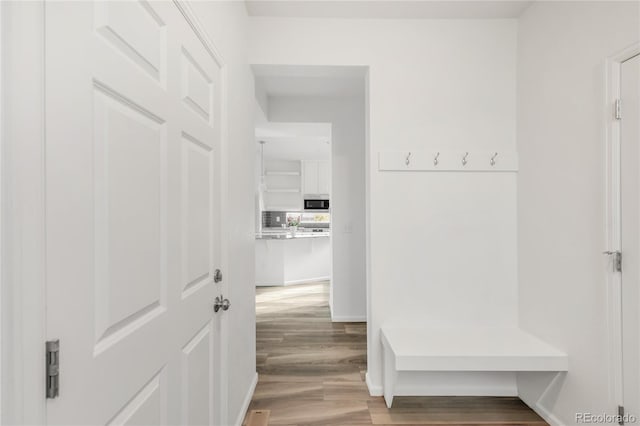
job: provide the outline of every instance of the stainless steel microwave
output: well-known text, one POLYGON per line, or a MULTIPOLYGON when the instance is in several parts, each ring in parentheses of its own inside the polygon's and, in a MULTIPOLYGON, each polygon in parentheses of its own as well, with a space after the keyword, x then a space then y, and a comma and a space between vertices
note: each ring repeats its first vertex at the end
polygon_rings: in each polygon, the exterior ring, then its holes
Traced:
POLYGON ((304 202, 304 210, 329 210, 329 200, 327 199, 305 199, 304 202))

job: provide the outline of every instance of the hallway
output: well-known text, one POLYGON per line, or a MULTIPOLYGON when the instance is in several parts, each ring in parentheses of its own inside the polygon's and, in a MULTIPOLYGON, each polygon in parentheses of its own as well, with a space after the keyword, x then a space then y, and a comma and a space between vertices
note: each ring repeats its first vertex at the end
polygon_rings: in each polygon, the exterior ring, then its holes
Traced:
POLYGON ((382 398, 370 396, 364 380, 366 369, 366 323, 331 323, 328 304, 329 285, 325 282, 284 287, 258 287, 256 296, 257 316, 257 368, 259 379, 249 410, 269 410, 269 425, 292 425, 311 424, 315 425, 468 424, 494 424, 545 425, 544 421, 517 398, 481 397, 397 397, 392 410, 387 409, 382 398))

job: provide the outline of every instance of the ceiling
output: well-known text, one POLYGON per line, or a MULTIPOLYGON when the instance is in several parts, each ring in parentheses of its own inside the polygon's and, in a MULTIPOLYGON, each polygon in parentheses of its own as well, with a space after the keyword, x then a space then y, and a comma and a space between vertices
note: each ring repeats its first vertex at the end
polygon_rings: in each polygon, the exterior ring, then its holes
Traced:
MULTIPOLYGON (((329 160, 331 155, 331 124, 327 123, 265 123, 256 127, 255 132, 256 141, 265 141, 264 148, 264 155, 265 159, 297 160, 329 160)), ((257 144, 259 150, 260 145, 257 144)))
POLYGON ((348 97, 363 96, 365 91, 365 83, 364 76, 366 71, 366 67, 348 66, 296 66, 252 65, 256 81, 256 88, 265 92, 268 97, 276 97, 298 96, 309 97, 348 97))
POLYGON ((343 1, 329 0, 245 0, 246 8, 250 16, 276 17, 342 18, 401 19, 493 19, 516 18, 535 0, 502 0, 496 1, 474 0, 415 0, 411 1, 403 0, 347 0, 343 1))

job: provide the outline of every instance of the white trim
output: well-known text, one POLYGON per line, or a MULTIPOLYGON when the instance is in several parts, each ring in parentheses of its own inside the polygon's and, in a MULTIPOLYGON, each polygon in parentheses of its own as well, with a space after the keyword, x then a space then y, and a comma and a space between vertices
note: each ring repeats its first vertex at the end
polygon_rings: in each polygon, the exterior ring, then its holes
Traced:
POLYGON ((182 14, 187 22, 191 27, 196 35, 202 43, 207 51, 213 56, 219 67, 223 68, 226 66, 222 56, 216 46, 212 43, 211 38, 198 18, 187 1, 183 0, 173 0, 175 4, 182 14))
MULTIPOLYGON (((609 57, 606 61, 605 78, 604 121, 606 125, 606 134, 604 147, 605 169, 605 238, 607 246, 602 250, 621 250, 621 193, 620 156, 620 121, 615 119, 613 112, 615 100, 620 98, 620 68, 622 62, 640 53, 640 42, 634 44, 609 57)), ((607 278, 607 306, 608 314, 607 323, 609 346, 608 356, 609 382, 609 405, 613 408, 623 403, 622 390, 622 344, 621 303, 621 274, 608 267, 607 278)))
POLYGON ((281 287, 293 285, 305 284, 317 282, 330 281, 330 276, 324 276, 322 277, 316 277, 303 279, 284 281, 286 282, 266 282, 256 283, 256 287, 281 287))
MULTIPOLYGON (((371 226, 372 204, 372 193, 371 189, 373 177, 376 172, 373 166, 375 163, 375 155, 372 150, 371 133, 370 105, 371 75, 371 68, 367 65, 365 76, 365 276, 366 284, 365 297, 366 301, 367 343, 366 352, 368 369, 374 364, 373 355, 373 348, 375 344, 380 349, 380 340, 374 342, 374 334, 379 337, 379 333, 374 333, 374 322, 372 311, 372 297, 373 279, 371 254, 372 240, 371 226)), ((374 388, 369 379, 369 370, 366 374, 367 385, 371 395, 383 395, 382 385, 379 385, 379 393, 373 393, 374 389, 377 391, 377 387, 374 388)), ((381 372, 381 355, 380 355, 378 368, 381 372)))
MULTIPOLYGON (((221 120, 220 163, 220 198, 222 205, 220 222, 221 236, 221 262, 220 269, 228 272, 229 258, 228 252, 229 230, 227 224, 231 222, 230 214, 228 210, 229 198, 227 181, 228 171, 228 73, 227 66, 220 52, 213 43, 209 35, 188 2, 184 0, 172 0, 203 45, 220 67, 221 77, 221 120)), ((225 425, 229 424, 228 399, 229 382, 228 371, 229 360, 228 347, 226 343, 230 339, 228 321, 227 316, 222 316, 220 322, 221 327, 220 340, 220 363, 219 367, 220 385, 218 407, 219 414, 215 420, 216 424, 225 425)), ((229 274, 227 273, 225 279, 219 288, 223 294, 228 292, 229 274)))
POLYGON ((4 72, 3 68, 4 64, 4 51, 3 20, 5 6, 4 3, 0 3, 0 424, 3 424, 3 399, 4 379, 3 364, 4 358, 3 353, 4 349, 3 342, 3 327, 4 323, 3 318, 4 311, 3 306, 4 297, 3 296, 5 279, 3 278, 4 270, 4 214, 2 206, 6 206, 5 193, 3 186, 5 180, 3 176, 4 170, 3 162, 4 158, 3 148, 5 143, 4 132, 4 91, 5 87, 4 82, 4 72))
POLYGON ((361 322, 366 322, 366 316, 333 316, 332 314, 332 322, 340 323, 361 322))
POLYGON ((553 426, 564 426, 564 423, 548 409, 542 404, 546 399, 546 397, 549 393, 559 389, 560 385, 566 377, 566 373, 558 372, 552 379, 540 395, 535 402, 529 400, 522 395, 518 395, 523 402, 539 415, 548 423, 553 426))
POLYGON ((544 407, 538 403, 533 407, 529 407, 544 419, 548 423, 552 426, 566 426, 558 417, 554 415, 544 407))
POLYGON ((250 385, 246 395, 244 399, 239 412, 236 418, 234 425, 241 426, 243 422, 254 394, 258 381, 258 373, 256 372, 250 385))
POLYGON ((3 341, 3 303, 4 281, 3 277, 4 269, 4 245, 3 241, 4 237, 4 228, 3 223, 4 219, 3 206, 6 205, 5 196, 3 185, 4 180, 3 176, 4 170, 3 164, 4 158, 3 147, 6 139, 3 137, 4 127, 4 97, 3 99, 4 87, 3 81, 4 75, 3 66, 4 44, 3 29, 4 3, 0 3, 0 424, 3 424, 3 416, 2 414, 4 381, 3 362, 4 358, 3 353, 4 348, 2 343, 3 341))
POLYGON ((316 277, 305 279, 293 280, 285 281, 284 286, 301 284, 308 283, 327 281, 330 281, 330 276, 323 276, 321 277, 316 277))
POLYGON ((41 424, 45 422, 46 407, 44 395, 44 342, 46 334, 45 317, 45 277, 46 259, 44 153, 45 116, 44 111, 45 79, 45 5, 43 1, 3 3, 2 32, 12 36, 3 38, 3 80, 12 83, 3 85, 2 101, 3 105, 3 201, 2 205, 3 227, 3 311, 4 321, 2 330, 3 350, 3 410, 1 422, 9 424, 41 424))
POLYGON ((376 385, 372 383, 369 372, 368 371, 365 375, 365 382, 368 388, 370 396, 383 396, 383 389, 382 385, 376 385))

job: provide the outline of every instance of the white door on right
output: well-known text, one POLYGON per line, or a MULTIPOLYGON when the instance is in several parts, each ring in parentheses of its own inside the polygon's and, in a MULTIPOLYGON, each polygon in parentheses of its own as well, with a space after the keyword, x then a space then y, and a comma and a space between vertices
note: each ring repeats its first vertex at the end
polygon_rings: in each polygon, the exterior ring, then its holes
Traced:
POLYGON ((621 131, 621 161, 622 247, 623 258, 622 279, 622 347, 623 401, 626 415, 640 418, 640 256, 640 92, 640 54, 624 62, 621 68, 621 104, 622 108, 621 131))

